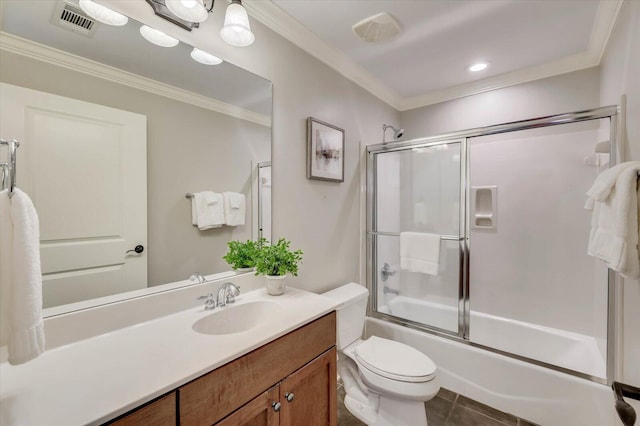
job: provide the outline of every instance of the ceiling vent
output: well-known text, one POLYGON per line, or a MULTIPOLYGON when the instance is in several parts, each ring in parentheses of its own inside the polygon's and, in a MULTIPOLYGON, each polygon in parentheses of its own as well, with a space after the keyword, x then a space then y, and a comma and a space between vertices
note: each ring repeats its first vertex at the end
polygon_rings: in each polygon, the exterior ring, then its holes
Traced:
POLYGON ((59 1, 57 4, 50 22, 56 26, 57 26, 88 37, 92 37, 96 30, 98 23, 92 18, 87 15, 78 7, 65 1, 59 1))
POLYGON ((362 40, 366 42, 379 42, 387 40, 399 34, 401 30, 397 21, 388 13, 379 13, 363 20, 355 24, 352 29, 357 36, 362 40))

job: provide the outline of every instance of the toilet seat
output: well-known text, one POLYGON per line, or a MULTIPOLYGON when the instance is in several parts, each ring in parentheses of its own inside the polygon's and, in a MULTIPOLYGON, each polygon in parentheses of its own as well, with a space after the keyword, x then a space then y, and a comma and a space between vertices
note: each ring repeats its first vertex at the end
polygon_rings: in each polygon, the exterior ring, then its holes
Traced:
POLYGON ((412 347, 399 342, 373 336, 354 347, 355 361, 362 367, 382 377, 393 380, 411 383, 419 383, 431 381, 435 377, 436 367, 432 360, 423 353, 412 347))

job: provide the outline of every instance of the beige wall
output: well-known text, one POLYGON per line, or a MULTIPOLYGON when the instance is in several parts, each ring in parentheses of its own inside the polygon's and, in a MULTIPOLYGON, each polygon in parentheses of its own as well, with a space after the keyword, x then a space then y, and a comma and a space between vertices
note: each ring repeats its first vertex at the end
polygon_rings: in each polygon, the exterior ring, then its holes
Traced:
POLYGON ((153 285, 186 279, 195 271, 206 274, 230 269, 222 257, 227 251, 226 242, 232 239, 248 239, 252 237, 251 180, 252 163, 270 160, 270 128, 160 96, 17 55, 2 52, 0 64, 0 77, 3 82, 120 109, 147 115, 148 239, 147 248, 149 273, 149 283, 153 285), (201 231, 191 225, 190 201, 185 198, 185 193, 204 190, 243 192, 248 197, 247 220, 244 226, 230 227, 201 231))
MULTIPOLYGON (((621 130, 624 135, 624 161, 640 161, 640 1, 626 1, 620 11, 618 21, 609 42, 601 64, 601 103, 606 104, 619 104, 621 95, 626 94, 626 126, 621 130)), ((624 360, 621 380, 640 387, 640 280, 625 280, 621 288, 623 292, 623 308, 622 349, 624 360)), ((640 402, 636 402, 636 410, 640 413, 640 402)))

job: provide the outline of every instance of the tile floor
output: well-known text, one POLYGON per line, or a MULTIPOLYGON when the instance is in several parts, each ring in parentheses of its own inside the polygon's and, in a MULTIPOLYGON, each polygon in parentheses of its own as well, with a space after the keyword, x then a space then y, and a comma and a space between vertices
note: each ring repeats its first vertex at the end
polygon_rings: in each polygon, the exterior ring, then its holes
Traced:
MULTIPOLYGON (((428 422, 429 426, 535 426, 534 424, 480 403, 446 389, 441 388, 437 396, 426 404, 428 422)), ((365 426, 362 422, 350 414, 343 404, 344 396, 343 386, 339 385, 338 390, 338 426, 365 426)))

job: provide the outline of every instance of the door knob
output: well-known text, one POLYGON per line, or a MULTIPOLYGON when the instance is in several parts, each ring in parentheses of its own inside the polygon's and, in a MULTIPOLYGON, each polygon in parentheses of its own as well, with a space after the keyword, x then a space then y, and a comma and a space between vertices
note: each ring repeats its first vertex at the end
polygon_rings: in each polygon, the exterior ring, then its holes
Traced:
POLYGON ((278 412, 279 411, 281 407, 281 403, 279 402, 273 402, 272 405, 273 410, 276 412, 278 412))
POLYGON ((284 396, 288 402, 292 402, 294 399, 294 394, 292 393, 287 392, 284 396))
POLYGON ((144 250, 144 246, 142 245, 136 245, 134 249, 128 250, 127 249, 126 253, 134 252, 138 254, 142 253, 144 250))

